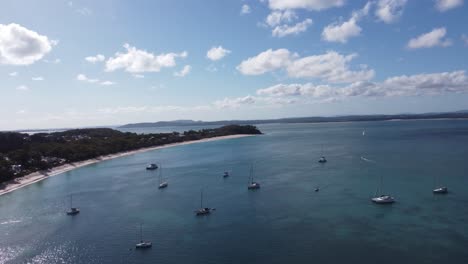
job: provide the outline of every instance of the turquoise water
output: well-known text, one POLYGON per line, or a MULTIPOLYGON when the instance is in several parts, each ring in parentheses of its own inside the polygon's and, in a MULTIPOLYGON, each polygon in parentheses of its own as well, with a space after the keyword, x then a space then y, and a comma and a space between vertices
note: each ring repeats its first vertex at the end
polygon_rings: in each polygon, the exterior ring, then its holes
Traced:
POLYGON ((419 121, 352 123, 265 125, 259 127, 266 135, 181 146, 143 153, 102 162, 65 173, 0 197, 0 263, 381 263, 468 263, 468 130, 468 121, 419 121), (377 188, 380 176, 383 176, 383 190, 397 198, 397 203, 386 207, 372 204, 369 200, 377 188), (169 185, 168 189, 158 190, 156 173, 143 169, 151 161, 162 162, 169 185), (204 191, 206 206, 217 208, 215 212, 206 217, 196 217, 192 211, 198 208, 201 187, 204 191), (139 239, 139 224, 143 222, 144 238, 153 241, 153 249, 135 252, 134 245, 139 239), (262 184, 259 191, 247 191, 248 170, 254 162, 255 179, 262 184), (449 187, 450 194, 436 197, 431 193, 436 179, 449 187), (81 207, 81 213, 73 218, 65 215, 71 192, 76 206, 81 207), (321 145, 329 163, 321 165, 316 162, 321 153, 321 145), (222 179, 223 170, 231 170, 231 177, 222 179), (373 162, 362 161, 362 156, 373 162), (313 191, 317 186, 321 188, 319 192, 313 191))

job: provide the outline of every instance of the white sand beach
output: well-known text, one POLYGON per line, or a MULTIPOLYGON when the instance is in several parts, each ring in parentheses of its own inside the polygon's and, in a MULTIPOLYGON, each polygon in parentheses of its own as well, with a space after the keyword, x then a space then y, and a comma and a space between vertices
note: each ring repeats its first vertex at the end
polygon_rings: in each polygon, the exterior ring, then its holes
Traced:
POLYGON ((92 164, 103 161, 120 157, 131 155, 148 151, 166 148, 183 145, 229 139, 253 136, 253 135, 243 135, 233 135, 216 137, 199 140, 189 141, 164 145, 155 147, 144 148, 136 150, 124 152, 115 153, 110 155, 102 156, 96 158, 78 162, 70 163, 65 164, 57 167, 52 168, 46 171, 40 171, 32 173, 8 182, 6 182, 4 188, 0 189, 0 196, 7 193, 14 191, 23 187, 60 174, 78 168, 92 164))

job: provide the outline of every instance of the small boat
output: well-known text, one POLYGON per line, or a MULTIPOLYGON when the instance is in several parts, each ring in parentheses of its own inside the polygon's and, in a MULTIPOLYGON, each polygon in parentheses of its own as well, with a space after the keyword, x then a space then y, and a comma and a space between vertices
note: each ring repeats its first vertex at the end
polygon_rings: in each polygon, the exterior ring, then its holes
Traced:
POLYGON ((315 192, 320 192, 318 191, 320 190, 318 186, 316 189, 315 187, 315 192))
POLYGON ((158 188, 161 189, 166 188, 168 186, 168 182, 167 181, 163 181, 162 176, 162 166, 159 171, 159 184, 158 188))
MULTIPOLYGON (((448 192, 448 188, 444 186, 440 187, 435 187, 437 188, 433 189, 433 193, 436 194, 447 194, 448 192)), ((439 178, 437 175, 435 178, 435 184, 436 186, 440 186, 439 183, 439 178)))
POLYGON ((230 176, 228 171, 224 171, 223 177, 225 178, 230 176))
POLYGON ((366 135, 365 128, 362 132, 362 136, 365 136, 366 135))
POLYGON ((327 161, 323 154, 323 145, 321 148, 322 155, 320 159, 317 161, 320 163, 326 163, 327 161))
POLYGON ((140 242, 135 245, 136 249, 144 249, 151 248, 152 246, 152 242, 148 241, 144 241, 142 237, 142 224, 140 224, 140 242))
POLYGON ((253 174, 253 165, 251 165, 250 172, 248 188, 249 190, 253 190, 258 189, 260 188, 260 184, 259 183, 254 181, 253 174))
POLYGON ((434 195, 435 194, 447 194, 448 192, 448 188, 446 187, 440 187, 433 190, 434 195))
POLYGON ((196 210, 195 212, 197 216, 209 215, 213 210, 215 210, 216 209, 212 208, 203 207, 203 190, 201 190, 200 203, 200 209, 196 210))
POLYGON ((65 213, 68 215, 75 215, 79 213, 80 213, 80 212, 79 208, 73 207, 72 204, 72 195, 70 195, 70 209, 65 213))
POLYGON ((153 163, 149 164, 148 164, 146 168, 148 170, 153 170, 158 169, 158 168, 157 164, 153 163))
POLYGON ((391 204, 395 202, 395 200, 393 196, 382 194, 378 195, 378 193, 382 193, 383 179, 382 174, 380 177, 380 183, 375 195, 375 197, 371 198, 371 201, 377 204, 391 204))

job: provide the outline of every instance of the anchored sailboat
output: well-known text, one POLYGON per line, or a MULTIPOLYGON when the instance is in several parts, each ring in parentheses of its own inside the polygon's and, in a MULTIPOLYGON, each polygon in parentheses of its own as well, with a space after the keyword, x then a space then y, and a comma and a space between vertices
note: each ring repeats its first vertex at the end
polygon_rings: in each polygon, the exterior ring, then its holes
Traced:
POLYGON ((73 207, 72 202, 72 195, 70 195, 70 209, 66 212, 68 216, 69 215, 75 215, 79 213, 80 212, 79 208, 73 207))
MULTIPOLYGON (((439 187, 435 187, 437 188, 433 189, 433 193, 436 194, 447 194, 448 192, 448 188, 444 186, 439 187)), ((436 186, 440 186, 439 181, 438 179, 439 179, 438 175, 436 175, 435 180, 435 184, 436 186)))
POLYGON ((142 230, 142 224, 140 224, 140 242, 135 245, 136 249, 143 249, 150 248, 152 247, 152 243, 149 241, 143 241, 142 230))
POLYGON ((203 207, 203 190, 201 190, 200 199, 200 209, 196 210, 195 212, 197 216, 207 215, 211 213, 211 211, 215 210, 215 208, 213 208, 203 207))
POLYGON ((327 161, 323 154, 323 144, 321 147, 321 154, 322 152, 320 159, 317 161, 320 163, 326 163, 327 161))
POLYGON ((253 165, 251 165, 250 172, 248 188, 250 190, 258 189, 260 188, 260 184, 259 183, 254 181, 253 174, 253 165))
POLYGON ((159 177, 159 184, 158 188, 161 189, 166 188, 168 186, 168 182, 167 181, 163 181, 162 176, 162 166, 160 166, 159 177))
POLYGON ((375 197, 371 198, 371 201, 377 204, 390 204, 395 202, 395 201, 394 197, 390 196, 391 195, 382 194, 383 178, 381 174, 380 177, 380 183, 378 189, 376 190, 375 197))

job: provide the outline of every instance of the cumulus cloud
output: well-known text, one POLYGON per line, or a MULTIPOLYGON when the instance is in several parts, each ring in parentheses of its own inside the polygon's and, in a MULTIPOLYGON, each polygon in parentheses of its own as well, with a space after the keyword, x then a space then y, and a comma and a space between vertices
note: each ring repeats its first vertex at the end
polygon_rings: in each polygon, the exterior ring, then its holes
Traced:
POLYGON ((83 82, 92 83, 96 83, 100 85, 105 86, 115 85, 117 83, 110 81, 102 81, 98 79, 95 79, 87 77, 85 74, 78 74, 76 78, 76 80, 83 82))
POLYGON ((49 40, 48 36, 41 35, 18 24, 13 23, 8 25, 0 24, 0 64, 15 65, 29 65, 41 59, 52 50, 52 47, 57 44, 57 41, 49 40))
POLYGON ((36 76, 38 77, 32 77, 32 80, 35 81, 42 81, 45 79, 41 76, 36 76))
POLYGON ((245 4, 243 6, 242 4, 241 10, 241 14, 249 14, 251 11, 251 9, 249 5, 245 4))
POLYGON ((14 77, 18 76, 18 72, 13 72, 9 73, 9 76, 14 77))
POLYGON ((403 13, 404 6, 406 5, 407 1, 408 0, 379 0, 377 4, 377 8, 375 14, 380 20, 388 24, 396 22, 399 19, 403 13))
POLYGON ((268 0, 269 5, 270 9, 284 10, 289 9, 303 9, 314 10, 318 11, 334 7, 339 7, 345 5, 345 0, 268 0))
POLYGON ((268 15, 265 21, 267 25, 271 26, 269 27, 274 27, 282 23, 289 23, 298 18, 295 12, 291 10, 287 10, 281 11, 275 10, 268 15))
POLYGON ((42 60, 46 63, 54 64, 58 64, 61 63, 61 60, 57 58, 53 60, 48 60, 46 59, 42 60))
POLYGON ((275 50, 269 49, 269 50, 262 52, 256 56, 248 58, 247 60, 242 61, 240 65, 237 66, 237 70, 246 75, 258 75, 286 67, 290 63, 291 57, 289 50, 285 49, 281 49, 275 50))
POLYGON ((181 71, 177 72, 174 73, 174 76, 179 77, 183 77, 190 73, 192 67, 189 65, 185 65, 181 71))
POLYGON ((438 95, 450 93, 464 93, 468 92, 468 77, 464 71, 455 71, 453 72, 448 72, 425 74, 420 74, 407 76, 405 75, 388 78, 382 82, 376 82, 362 81, 353 83, 343 87, 335 87, 327 85, 316 85, 312 83, 298 84, 279 84, 266 88, 257 90, 257 95, 264 97, 295 98, 304 98, 320 100, 335 101, 357 96, 366 97, 384 97, 407 96, 417 96, 438 95))
POLYGON ((156 55, 153 54, 144 50, 140 50, 135 47, 130 46, 129 44, 125 44, 124 47, 126 49, 126 53, 117 52, 114 57, 109 58, 106 62, 105 71, 111 72, 120 69, 124 70, 131 73, 158 72, 163 68, 167 68, 176 66, 176 58, 185 58, 189 54, 185 51, 180 53, 168 53, 156 55))
POLYGON ((28 91, 29 89, 29 87, 25 85, 19 85, 21 86, 17 86, 16 89, 16 90, 23 91, 28 91))
POLYGON ((349 40, 347 39, 358 36, 361 34, 362 29, 357 23, 361 18, 367 15, 370 9, 372 2, 368 2, 363 9, 354 12, 349 20, 341 23, 333 23, 327 26, 323 30, 322 35, 322 39, 331 42, 336 42, 345 43, 349 40))
POLYGON ((242 74, 249 75, 258 75, 281 69, 286 70, 289 77, 298 78, 315 78, 330 82, 341 83, 347 83, 371 79, 375 74, 372 69, 367 69, 367 65, 361 65, 361 68, 357 70, 352 70, 349 64, 353 59, 357 57, 357 54, 343 55, 334 51, 330 51, 324 54, 304 57, 300 57, 296 54, 292 54, 289 50, 285 49, 272 50, 270 49, 255 56, 243 61, 237 68, 242 74))
POLYGON ((249 95, 248 96, 236 98, 224 98, 223 100, 219 100, 214 102, 215 107, 220 108, 238 108, 244 105, 251 105, 255 103, 255 98, 249 95))
POLYGON ((436 46, 445 47, 450 46, 453 42, 449 39, 444 38, 446 34, 446 30, 443 26, 442 28, 436 28, 429 32, 412 39, 408 42, 407 47, 412 49, 436 47, 436 46))
POLYGON ((144 75, 138 74, 133 74, 131 75, 135 78, 140 78, 138 79, 144 78, 144 75))
POLYGON ((451 9, 462 6, 464 1, 462 0, 436 0, 435 6, 437 10, 441 11, 439 12, 444 12, 451 9))
POLYGON ((89 56, 85 58, 85 60, 91 63, 101 62, 105 60, 105 56, 101 54, 97 54, 96 56, 89 56))
POLYGON ((231 53, 231 51, 226 49, 221 46, 216 47, 214 46, 209 50, 207 52, 206 57, 211 60, 214 61, 220 60, 230 53, 231 53))
POLYGON ((272 36, 279 37, 283 37, 289 35, 296 35, 307 30, 307 29, 313 22, 311 21, 313 20, 308 18, 303 21, 291 26, 285 24, 276 26, 272 31, 272 36))
POLYGON ((462 33, 461 38, 465 46, 468 46, 468 35, 464 34, 463 35, 462 33))

